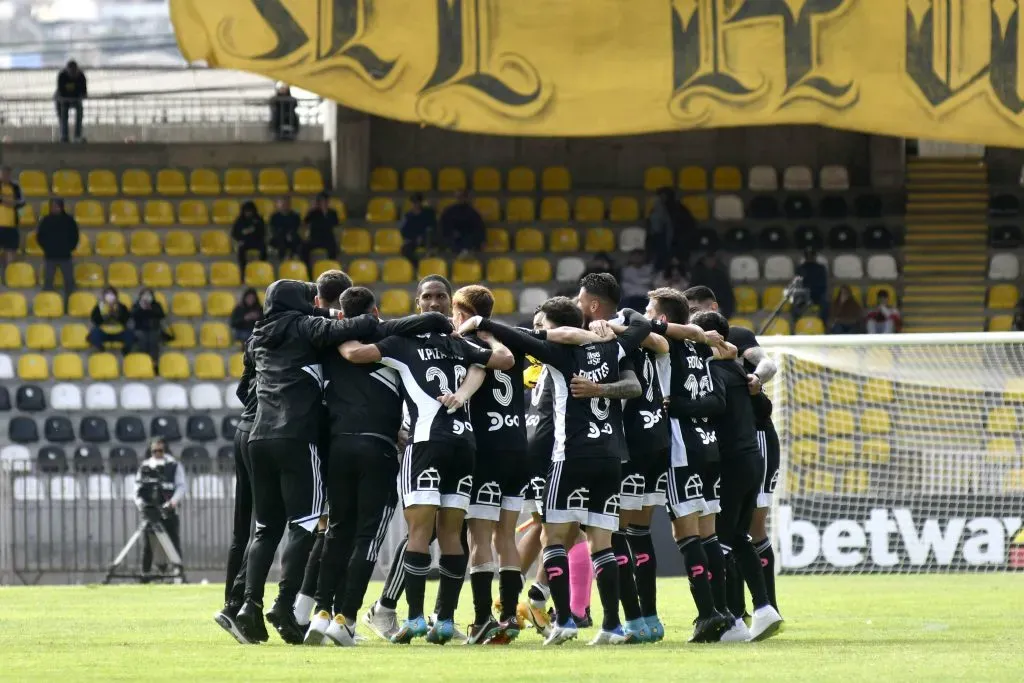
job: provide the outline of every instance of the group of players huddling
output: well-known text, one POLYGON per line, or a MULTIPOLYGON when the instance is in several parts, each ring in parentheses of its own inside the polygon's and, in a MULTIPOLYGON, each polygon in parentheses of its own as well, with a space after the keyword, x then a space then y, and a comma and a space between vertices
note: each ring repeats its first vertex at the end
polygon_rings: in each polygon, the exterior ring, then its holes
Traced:
POLYGON ((214 619, 242 644, 266 642, 263 590, 278 547, 286 532, 278 597, 265 617, 288 644, 355 646, 357 619, 379 552, 400 502, 408 530, 391 565, 384 591, 362 619, 377 636, 402 645, 422 636, 431 643, 509 644, 529 621, 549 646, 573 639, 591 622, 588 596, 595 581, 604 614, 592 645, 656 642, 664 637, 656 596, 657 562, 649 528, 655 507, 666 505, 697 609, 692 642, 763 640, 782 628, 774 591, 774 560, 765 521, 778 473, 779 444, 771 419, 771 403, 761 390, 776 372, 749 330, 728 327, 709 288, 654 290, 644 313, 618 308, 621 288, 609 274, 586 275, 577 298, 553 297, 537 308, 531 331, 492 321, 493 295, 478 284, 455 290, 441 275, 424 278, 417 288, 418 315, 381 322, 373 292, 333 269, 313 283, 279 280, 266 291, 265 316, 246 345, 238 396, 245 406, 235 439, 237 481, 233 542, 229 554, 224 606, 214 619), (475 615, 464 636, 454 625, 454 615, 468 566, 475 615), (434 539, 439 547, 439 588, 433 615, 424 613, 424 596, 434 539), (520 604, 527 571, 541 555, 535 581, 520 604), (517 522, 525 509, 533 518, 517 544, 517 522), (400 623, 395 610, 404 591, 408 617, 400 623), (744 582, 752 597, 752 615, 746 615, 744 582), (498 601, 491 602, 495 573, 498 577, 498 601))

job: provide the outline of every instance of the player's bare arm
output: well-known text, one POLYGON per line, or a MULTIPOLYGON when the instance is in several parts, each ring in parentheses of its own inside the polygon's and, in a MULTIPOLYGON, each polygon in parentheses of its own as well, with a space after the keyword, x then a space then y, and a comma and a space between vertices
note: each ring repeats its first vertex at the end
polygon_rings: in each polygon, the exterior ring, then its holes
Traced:
POLYGON ((466 377, 456 392, 442 395, 437 397, 438 401, 448 408, 449 413, 452 413, 464 406, 483 384, 487 373, 479 366, 473 364, 469 369, 466 377))
MULTIPOLYGON (((669 342, 665 337, 656 333, 652 332, 644 341, 641 346, 659 355, 667 354, 669 351, 669 342)), ((609 321, 597 320, 590 324, 591 331, 596 333, 602 330, 607 330, 616 335, 622 334, 627 329, 625 325, 609 321)))
POLYGON ((561 327, 552 329, 546 331, 546 339, 551 342, 566 345, 571 345, 575 346, 610 341, 615 338, 615 334, 609 330, 606 335, 593 330, 585 330, 580 328, 566 327, 561 327))
POLYGON ((352 363, 359 364, 365 364, 379 362, 382 357, 379 348, 374 344, 365 344, 355 340, 351 340, 339 346, 338 349, 342 357, 352 363))
POLYGON ((770 358, 762 347, 758 346, 754 346, 746 350, 743 355, 744 359, 755 366, 754 372, 748 376, 748 386, 752 394, 759 393, 763 385, 768 383, 776 374, 778 370, 777 364, 770 358))
POLYGON ((603 384, 599 384, 579 375, 572 377, 570 384, 570 392, 574 398, 593 398, 628 399, 640 396, 642 392, 642 387, 634 372, 630 371, 621 372, 620 379, 616 382, 603 384))

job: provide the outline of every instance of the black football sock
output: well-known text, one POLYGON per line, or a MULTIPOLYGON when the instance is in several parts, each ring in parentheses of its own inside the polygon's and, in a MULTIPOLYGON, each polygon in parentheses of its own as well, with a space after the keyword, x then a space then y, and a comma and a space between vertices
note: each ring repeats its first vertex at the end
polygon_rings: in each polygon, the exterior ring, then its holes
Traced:
POLYGON ((523 578, 518 566, 501 567, 499 574, 499 596, 502 606, 500 619, 505 620, 516 616, 518 603, 523 583, 523 578))
POLYGON ((385 608, 393 610, 397 608, 397 603, 405 589, 405 569, 404 556, 408 542, 407 536, 401 542, 396 550, 381 596, 378 601, 379 605, 385 608))
POLYGON ((474 610, 474 625, 481 626, 486 623, 491 616, 491 608, 492 596, 491 591, 495 567, 494 563, 485 563, 470 568, 470 578, 474 610))
POLYGON ((716 609, 723 614, 728 611, 726 592, 726 563, 717 535, 713 535, 703 539, 701 543, 708 562, 708 579, 716 609))
MULTIPOLYGON (((467 555, 463 554, 456 555, 442 555, 439 561, 440 577, 437 604, 437 621, 453 620, 464 580, 467 564, 467 555)), ((488 595, 490 587, 488 584, 488 595)), ((489 576, 493 575, 493 570, 489 576)))
POLYGON ((755 610, 770 604, 760 560, 754 547, 747 537, 738 540, 733 549, 735 560, 740 569, 742 576, 751 594, 753 606, 755 610))
POLYGON ((619 595, 626 621, 632 621, 641 617, 641 613, 636 584, 634 580, 632 562, 626 537, 624 533, 617 531, 612 534, 612 545, 611 549, 614 554, 618 566, 619 586, 619 595))
POLYGON ((423 607, 426 581, 430 566, 431 558, 429 553, 412 552, 406 549, 404 555, 405 593, 408 606, 408 618, 413 619, 424 616, 423 607))
POLYGON ((300 591, 301 595, 311 596, 315 595, 320 571, 322 552, 325 540, 325 532, 317 529, 314 533, 314 542, 305 569, 304 576, 300 591))
POLYGON ((604 614, 602 624, 602 630, 612 630, 621 625, 618 610, 620 598, 620 578, 618 562, 614 551, 610 548, 591 554, 595 577, 604 614))
POLYGON ((677 546, 683 557, 689 579, 690 590, 697 608, 699 617, 703 619, 712 616, 715 611, 715 604, 708 576, 708 560, 703 546, 698 536, 689 536, 677 540, 677 546))
MULTIPOLYGON (((569 573, 568 557, 565 547, 561 545, 552 545, 544 548, 542 553, 544 569, 548 579, 548 586, 555 608, 558 625, 565 625, 571 617, 569 573)), ((531 599, 533 588, 536 588, 536 584, 531 589, 531 599)))
POLYGON ((775 575, 775 556, 772 544, 770 538, 766 538, 754 544, 760 560, 764 580, 770 604, 778 611, 778 605, 776 596, 775 575))
POLYGON ((630 525, 627 530, 627 541, 631 552, 634 568, 634 575, 642 616, 647 617, 657 615, 656 585, 657 569, 657 561, 649 526, 630 525))

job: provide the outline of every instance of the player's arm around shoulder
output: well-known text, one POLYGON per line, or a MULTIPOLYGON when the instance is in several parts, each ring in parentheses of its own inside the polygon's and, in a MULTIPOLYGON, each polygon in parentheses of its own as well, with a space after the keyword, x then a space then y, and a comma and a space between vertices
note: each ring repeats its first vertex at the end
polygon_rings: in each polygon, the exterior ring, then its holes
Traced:
POLYGON ((349 340, 338 347, 339 354, 348 361, 355 364, 365 364, 379 362, 382 358, 382 354, 379 348, 376 344, 366 344, 356 340, 349 340))

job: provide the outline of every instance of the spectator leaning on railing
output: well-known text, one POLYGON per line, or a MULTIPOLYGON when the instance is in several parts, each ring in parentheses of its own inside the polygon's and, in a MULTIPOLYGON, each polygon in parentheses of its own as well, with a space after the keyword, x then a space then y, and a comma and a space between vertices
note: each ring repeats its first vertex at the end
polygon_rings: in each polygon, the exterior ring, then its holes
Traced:
POLYGON ((18 212, 25 204, 20 185, 13 180, 10 167, 4 166, 0 168, 0 268, 5 267, 7 263, 13 260, 20 246, 20 236, 18 228, 18 212))
POLYGON ((297 138, 299 127, 299 121, 297 113, 297 100, 291 95, 289 85, 278 82, 275 95, 270 99, 271 117, 270 125, 271 131, 277 141, 291 141, 297 138))
POLYGON ((70 59, 58 75, 55 96, 56 108, 60 126, 60 136, 61 142, 69 142, 69 110, 75 110, 74 142, 83 142, 82 129, 83 105, 81 101, 87 97, 87 82, 84 72, 80 70, 76 61, 70 59))
POLYGON ((61 273, 66 304, 74 288, 74 277, 72 263, 72 255, 78 245, 80 237, 79 228, 74 218, 65 212, 64 200, 54 198, 50 203, 50 212, 40 220, 36 231, 37 241, 44 255, 43 289, 47 291, 55 291, 56 272, 61 273))

